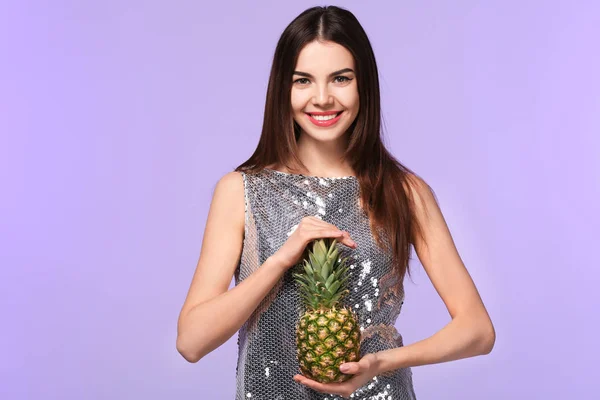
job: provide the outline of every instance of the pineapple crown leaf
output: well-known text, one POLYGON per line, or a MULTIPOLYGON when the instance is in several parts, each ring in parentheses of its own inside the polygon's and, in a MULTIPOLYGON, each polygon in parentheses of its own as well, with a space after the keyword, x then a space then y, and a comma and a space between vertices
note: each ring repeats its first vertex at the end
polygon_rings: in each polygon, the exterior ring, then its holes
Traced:
POLYGON ((307 261, 305 258, 304 262, 307 264, 312 265, 319 265, 319 263, 316 258, 314 254, 313 253, 309 251, 308 255, 309 257, 309 259, 307 261))
POLYGON ((318 252, 321 254, 327 254, 328 252, 331 248, 331 244, 326 240, 317 240, 315 241, 314 242, 315 246, 314 244, 313 248, 318 247, 318 252))
POLYGON ((316 291, 316 287, 310 283, 308 283, 308 284, 301 280, 296 281, 301 285, 304 290, 304 291, 309 292, 316 291))
POLYGON ((314 309, 327 308, 334 308, 341 298, 349 292, 347 289, 343 290, 348 279, 347 273, 348 269, 346 262, 348 257, 340 257, 339 250, 336 245, 338 239, 325 238, 312 241, 312 250, 309 249, 303 262, 297 264, 300 272, 293 275, 299 286, 300 291, 305 304, 314 309))
MULTIPOLYGON (((312 268, 310 263, 305 260, 304 267, 304 269, 306 273, 308 276, 312 276, 314 274, 314 270, 312 268)), ((311 265, 316 265, 314 264, 313 264, 311 265)))
POLYGON ((334 281, 336 277, 336 275, 335 274, 331 274, 327 279, 326 283, 325 281, 325 285, 328 289, 331 286, 334 281))
POLYGON ((337 281, 333 283, 329 289, 328 287, 329 292, 333 294, 332 295, 336 293, 337 292, 341 285, 341 281, 337 281))

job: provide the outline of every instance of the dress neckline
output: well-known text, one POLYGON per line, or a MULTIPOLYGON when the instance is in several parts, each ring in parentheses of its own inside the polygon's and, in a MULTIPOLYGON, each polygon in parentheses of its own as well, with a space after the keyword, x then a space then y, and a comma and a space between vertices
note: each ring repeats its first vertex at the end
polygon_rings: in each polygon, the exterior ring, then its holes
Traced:
POLYGON ((343 176, 327 177, 307 175, 294 173, 286 172, 281 171, 265 167, 262 169, 273 173, 288 176, 316 179, 331 180, 339 180, 339 179, 356 181, 358 177, 352 175, 348 176, 343 176))

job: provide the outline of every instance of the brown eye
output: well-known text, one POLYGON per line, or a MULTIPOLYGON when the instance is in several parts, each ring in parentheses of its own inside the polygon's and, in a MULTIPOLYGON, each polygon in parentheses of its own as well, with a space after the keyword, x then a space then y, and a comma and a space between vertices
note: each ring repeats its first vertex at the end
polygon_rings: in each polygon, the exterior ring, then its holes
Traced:
POLYGON ((295 79, 294 83, 298 83, 302 85, 310 83, 309 82, 307 78, 300 78, 296 80, 295 79))

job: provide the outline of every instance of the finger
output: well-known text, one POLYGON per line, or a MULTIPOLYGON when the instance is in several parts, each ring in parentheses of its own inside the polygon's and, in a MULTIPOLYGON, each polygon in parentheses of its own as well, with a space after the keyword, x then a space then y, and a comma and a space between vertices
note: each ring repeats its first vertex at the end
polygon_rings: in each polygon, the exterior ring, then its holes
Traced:
POLYGON ((351 397, 351 394, 361 385, 356 385, 352 383, 354 378, 345 382, 341 383, 329 383, 323 384, 310 379, 300 374, 294 375, 294 380, 302 384, 315 390, 320 392, 332 394, 339 395, 345 398, 351 397))
POLYGON ((340 230, 333 228, 318 228, 312 231, 311 230, 310 236, 315 239, 326 238, 335 238, 339 241, 343 240, 344 236, 344 232, 340 230))
POLYGON ((315 239, 322 238, 335 238, 341 243, 347 246, 352 248, 356 248, 357 244, 350 238, 350 234, 346 231, 343 231, 336 228, 330 229, 319 229, 315 231, 311 232, 310 236, 315 239))
POLYGON ((339 237, 335 237, 338 239, 338 242, 343 244, 347 246, 347 247, 356 248, 357 246, 356 242, 351 238, 349 233, 346 231, 341 231, 342 233, 339 237))
MULTIPOLYGON (((331 229, 332 227, 328 224, 318 219, 314 218, 303 218, 301 222, 297 225, 306 231, 310 231, 316 229, 331 229)), ((337 229, 334 226, 333 229, 337 229)))
POLYGON ((322 219, 315 217, 307 217, 307 222, 311 225, 312 225, 325 228, 329 228, 334 230, 338 230, 342 231, 337 226, 331 223, 322 220, 322 219))
POLYGON ((300 375, 296 375, 293 379, 304 385, 320 392, 332 394, 342 394, 343 392, 342 388, 340 388, 341 384, 337 383, 333 383, 325 384, 317 382, 313 380, 300 375))
POLYGON ((344 233, 343 240, 342 238, 341 242, 349 247, 357 248, 357 243, 351 238, 349 233, 347 231, 343 231, 344 233))
MULTIPOLYGON (((356 247, 356 243, 352 239, 349 232, 340 229, 336 226, 330 223, 324 221, 318 218, 310 216, 312 217, 306 217, 307 227, 315 228, 330 229, 334 231, 338 234, 341 232, 343 233, 343 237, 340 237, 340 242, 341 242, 350 247, 356 247)), ((330 237, 332 236, 324 236, 326 237, 330 237)), ((334 237, 338 236, 333 236, 334 237)))

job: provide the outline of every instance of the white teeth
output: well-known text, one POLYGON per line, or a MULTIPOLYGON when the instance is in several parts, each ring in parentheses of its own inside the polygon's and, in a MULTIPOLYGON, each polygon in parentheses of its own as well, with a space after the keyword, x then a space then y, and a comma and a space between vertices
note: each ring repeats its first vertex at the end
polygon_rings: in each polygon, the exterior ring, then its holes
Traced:
POLYGON ((333 119, 337 116, 337 114, 327 115, 312 115, 311 113, 312 118, 319 121, 325 121, 333 119))

